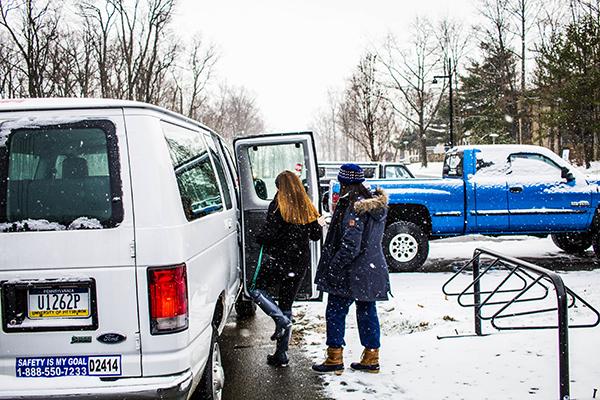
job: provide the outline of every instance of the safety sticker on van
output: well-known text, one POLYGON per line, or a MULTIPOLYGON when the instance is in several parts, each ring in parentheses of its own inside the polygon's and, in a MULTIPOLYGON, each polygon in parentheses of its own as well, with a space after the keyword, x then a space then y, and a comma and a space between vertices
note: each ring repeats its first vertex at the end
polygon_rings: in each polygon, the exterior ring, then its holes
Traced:
POLYGON ((48 378, 70 376, 119 376, 122 374, 121 369, 121 355, 108 355, 106 356, 64 356, 42 357, 30 357, 16 358, 16 377, 31 378, 48 378))

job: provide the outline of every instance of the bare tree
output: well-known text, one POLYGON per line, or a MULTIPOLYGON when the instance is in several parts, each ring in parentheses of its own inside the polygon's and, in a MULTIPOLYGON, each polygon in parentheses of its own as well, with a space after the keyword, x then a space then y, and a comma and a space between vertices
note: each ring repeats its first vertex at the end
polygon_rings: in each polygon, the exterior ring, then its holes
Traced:
POLYGON ((343 134, 340 128, 340 114, 343 104, 343 93, 333 90, 328 90, 327 105, 316 114, 311 124, 310 128, 316 134, 317 146, 317 152, 320 160, 357 160, 365 157, 362 153, 358 154, 353 151, 354 140, 343 134))
POLYGON ((139 0, 135 0, 131 5, 124 0, 106 0, 115 10, 118 55, 124 67, 117 77, 117 85, 123 89, 119 96, 128 99, 157 103, 161 96, 158 84, 166 79, 167 72, 173 65, 177 56, 178 46, 176 41, 167 39, 166 31, 173 15, 175 0, 149 0, 146 5, 139 0))
POLYGON ((341 110, 343 111, 341 127, 344 134, 357 142, 363 149, 370 161, 381 161, 393 151, 392 138, 397 135, 393 110, 387 100, 386 88, 377 79, 377 58, 375 54, 367 53, 360 61, 348 84, 341 110))
POLYGON ((58 12, 51 5, 51 0, 42 1, 30 0, 1 0, 0 5, 0 27, 4 29, 18 52, 23 63, 16 64, 15 68, 23 73, 27 79, 28 93, 29 97, 43 97, 52 94, 52 86, 48 82, 46 69, 53 50, 57 49, 55 45, 59 34, 58 30, 59 18, 58 12))
MULTIPOLYGON (((468 51, 471 40, 471 35, 459 21, 443 18, 438 24, 435 32, 437 40, 440 45, 444 60, 449 60, 448 65, 448 69, 444 72, 452 76, 452 79, 454 95, 452 104, 447 104, 448 112, 452 106, 452 111, 454 131, 454 138, 456 143, 460 143, 462 139, 462 119, 460 113, 461 108, 460 99, 460 90, 457 70, 462 63, 468 51)), ((441 116, 437 116, 441 120, 441 116)))
POLYGON ((232 135, 236 132, 256 133, 263 129, 263 122, 253 96, 243 88, 225 87, 209 104, 208 85, 211 80, 218 57, 215 45, 204 43, 199 36, 194 37, 186 51, 181 39, 175 36, 170 28, 176 0, 74 0, 74 12, 67 24, 59 24, 60 17, 56 3, 51 0, 0 0, 0 97, 82 96, 89 97, 98 96, 142 101, 170 108, 196 119, 204 116, 217 122, 226 134, 232 135))
POLYGON ((111 35, 116 19, 115 15, 117 10, 114 4, 109 1, 105 1, 101 2, 101 6, 97 6, 98 1, 88 0, 84 0, 78 4, 79 12, 83 19, 83 35, 90 41, 99 77, 100 94, 103 98, 114 96, 114 91, 111 84, 110 72, 116 70, 116 64, 110 61, 111 35))
POLYGON ((19 68, 20 59, 18 54, 18 50, 16 50, 14 44, 7 36, 8 34, 4 32, 0 32, 0 98, 13 98, 26 96, 27 90, 27 84, 25 75, 19 68))
POLYGON ((216 48, 213 44, 204 49, 201 37, 196 35, 193 40, 189 57, 190 61, 191 82, 190 86, 189 101, 187 115, 192 118, 197 118, 199 114, 200 109, 206 100, 206 87, 212 75, 215 64, 218 59, 216 48))
POLYGON ((444 69, 444 51, 436 40, 432 25, 426 20, 417 18, 413 25, 413 35, 407 50, 399 46, 394 37, 389 37, 383 48, 384 56, 379 58, 387 70, 387 85, 393 90, 393 95, 390 99, 390 103, 398 114, 405 119, 416 129, 418 136, 418 145, 422 166, 427 166, 427 132, 439 109, 443 93, 449 84, 444 80, 442 90, 437 93, 432 86, 432 79, 435 74, 444 69))
POLYGON ((530 37, 530 32, 536 25, 540 12, 540 4, 538 0, 512 0, 509 9, 515 19, 514 26, 520 46, 520 50, 518 54, 520 61, 520 87, 517 108, 519 142, 531 142, 531 119, 528 110, 526 97, 527 87, 527 79, 528 73, 526 67, 526 61, 528 57, 529 50, 534 46, 530 37))
POLYGON ((254 97, 243 87, 230 87, 226 85, 222 85, 220 89, 220 93, 215 96, 215 101, 207 103, 201 115, 201 120, 206 124, 221 134, 226 138, 230 139, 234 136, 256 134, 261 133, 264 129, 264 123, 254 97))

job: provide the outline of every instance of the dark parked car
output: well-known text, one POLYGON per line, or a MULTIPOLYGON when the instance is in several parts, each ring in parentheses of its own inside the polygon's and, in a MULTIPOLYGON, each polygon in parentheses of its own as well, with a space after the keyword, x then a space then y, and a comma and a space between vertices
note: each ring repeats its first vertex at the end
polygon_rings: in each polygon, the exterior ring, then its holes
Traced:
MULTIPOLYGON (((415 177, 404 163, 370 162, 354 162, 362 167, 365 173, 365 178, 370 179, 410 179, 415 177)), ((328 189, 330 180, 337 178, 337 174, 340 166, 348 161, 343 162, 339 161, 335 162, 329 161, 319 162, 319 167, 318 169, 321 193, 325 193, 328 189)))

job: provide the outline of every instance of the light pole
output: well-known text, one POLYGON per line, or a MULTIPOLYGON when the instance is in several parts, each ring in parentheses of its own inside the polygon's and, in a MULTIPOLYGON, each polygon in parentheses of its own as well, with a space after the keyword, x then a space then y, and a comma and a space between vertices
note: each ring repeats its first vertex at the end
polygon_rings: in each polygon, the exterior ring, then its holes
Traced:
POLYGON ((453 147, 454 143, 453 130, 453 96, 452 77, 453 73, 452 72, 452 63, 451 58, 448 58, 448 75, 438 75, 434 76, 434 78, 432 82, 433 84, 437 83, 437 79, 448 79, 449 83, 449 146, 453 147))

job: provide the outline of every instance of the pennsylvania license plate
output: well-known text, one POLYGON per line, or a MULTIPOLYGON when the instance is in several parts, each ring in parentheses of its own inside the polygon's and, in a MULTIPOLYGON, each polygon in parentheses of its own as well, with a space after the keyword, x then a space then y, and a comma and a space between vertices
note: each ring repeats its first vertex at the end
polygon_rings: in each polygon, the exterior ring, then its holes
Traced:
POLYGON ((111 355, 109 356, 65 356, 43 357, 30 357, 16 358, 16 377, 21 378, 47 378, 71 376, 119 376, 122 374, 121 369, 121 355, 111 355))
POLYGON ((88 287, 54 287, 50 288, 32 288, 28 290, 28 318, 33 319, 58 318, 88 318, 90 315, 90 292, 88 287))

